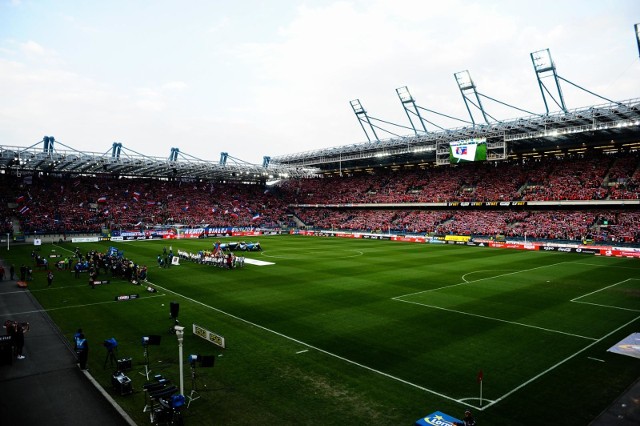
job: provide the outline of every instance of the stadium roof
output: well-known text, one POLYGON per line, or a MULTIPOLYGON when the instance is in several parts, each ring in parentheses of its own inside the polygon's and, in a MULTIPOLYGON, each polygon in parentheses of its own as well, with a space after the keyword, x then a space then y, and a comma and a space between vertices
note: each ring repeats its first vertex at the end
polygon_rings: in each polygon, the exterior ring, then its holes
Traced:
POLYGON ((351 168, 435 162, 438 154, 448 154, 448 143, 456 141, 463 141, 475 138, 486 138, 488 144, 502 147, 505 155, 489 157, 494 160, 513 158, 531 153, 555 149, 564 150, 594 148, 620 149, 628 146, 640 150, 640 98, 549 114, 528 116, 516 119, 436 131, 422 134, 333 147, 270 158, 266 158, 263 165, 251 164, 222 153, 220 162, 205 161, 173 149, 170 158, 153 157, 138 153, 114 142, 112 150, 102 153, 78 151, 48 137, 30 147, 0 146, 0 171, 27 174, 40 173, 83 175, 110 175, 114 176, 193 179, 255 183, 291 178, 304 178, 351 168))
POLYGON ((534 115, 516 119, 436 131, 422 134, 347 145, 272 157, 271 164, 319 168, 325 171, 334 171, 351 167, 373 167, 394 164, 408 164, 435 161, 438 147, 456 141, 462 141, 474 138, 486 138, 488 142, 504 142, 507 155, 503 159, 520 155, 542 149, 569 149, 577 147, 596 147, 605 143, 613 148, 635 142, 640 148, 640 98, 610 103, 544 115, 534 115))
POLYGON ((102 175, 175 179, 193 179, 255 183, 287 178, 295 178, 317 176, 318 169, 306 167, 270 164, 267 160, 263 165, 252 164, 234 158, 224 153, 219 163, 204 160, 173 150, 169 158, 147 156, 125 148, 114 142, 113 149, 105 153, 85 152, 73 149, 46 135, 42 142, 27 148, 14 146, 0 146, 0 171, 31 174, 40 172, 65 175, 102 175), (53 148, 57 145, 61 145, 67 149, 53 148))

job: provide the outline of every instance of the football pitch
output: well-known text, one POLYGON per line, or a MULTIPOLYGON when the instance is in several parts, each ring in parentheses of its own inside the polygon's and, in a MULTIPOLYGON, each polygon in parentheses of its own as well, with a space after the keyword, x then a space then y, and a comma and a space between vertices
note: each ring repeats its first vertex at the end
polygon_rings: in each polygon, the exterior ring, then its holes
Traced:
MULTIPOLYGON (((182 260, 180 265, 160 269, 155 260, 165 247, 194 253, 212 248, 212 239, 41 245, 40 255, 72 255, 73 249, 106 251, 110 245, 120 249, 129 260, 150 266, 147 284, 157 290, 156 294, 116 278, 91 290, 85 273, 78 279, 70 271, 57 271, 53 288, 46 288, 45 272, 35 271, 30 290, 70 342, 77 327, 82 327, 92 345, 89 368, 101 385, 110 391, 113 368, 107 365, 101 342, 113 336, 119 341, 118 358, 133 357, 133 368, 128 374, 136 391, 131 396, 112 395, 138 424, 149 424, 142 387, 145 381, 142 336, 162 335, 161 345, 149 347, 149 369, 178 383, 178 349, 169 314, 169 302, 180 303, 179 321, 185 328, 184 354, 215 355, 214 367, 191 369, 185 359, 185 394, 196 397, 185 412, 186 424, 356 425, 411 425, 419 418, 438 410, 459 417, 470 407, 481 425, 587 424, 640 376, 640 360, 606 350, 640 328, 640 261, 566 253, 532 252, 473 247, 298 236, 259 237, 263 252, 241 252, 249 261, 241 268, 229 270, 182 260), (225 337, 226 349, 222 349, 192 333, 192 323, 225 337), (135 300, 115 301, 118 295, 139 294, 135 300)), ((29 262, 32 246, 15 246, 3 256, 16 265, 29 262)))

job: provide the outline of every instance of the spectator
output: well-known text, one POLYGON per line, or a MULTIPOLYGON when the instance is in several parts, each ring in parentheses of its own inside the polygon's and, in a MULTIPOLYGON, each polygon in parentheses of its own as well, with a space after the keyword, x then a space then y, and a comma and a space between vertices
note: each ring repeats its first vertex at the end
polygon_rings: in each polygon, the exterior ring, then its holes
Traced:
POLYGON ((466 410, 464 416, 463 421, 461 422, 454 422, 454 426, 476 426, 476 422, 470 410, 466 410))
POLYGON ((14 342, 13 346, 15 347, 17 358, 21 360, 27 358, 23 355, 24 339, 24 335, 29 329, 29 323, 20 323, 14 322, 14 326, 15 330, 13 336, 14 342))

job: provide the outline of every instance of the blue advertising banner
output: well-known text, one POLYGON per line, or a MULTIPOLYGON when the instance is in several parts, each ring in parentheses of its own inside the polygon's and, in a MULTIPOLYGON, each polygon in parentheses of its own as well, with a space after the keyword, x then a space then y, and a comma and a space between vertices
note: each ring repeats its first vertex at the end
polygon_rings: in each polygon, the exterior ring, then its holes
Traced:
POLYGON ((416 421, 415 426, 453 426, 455 421, 461 423, 461 420, 458 419, 441 412, 436 411, 416 421))

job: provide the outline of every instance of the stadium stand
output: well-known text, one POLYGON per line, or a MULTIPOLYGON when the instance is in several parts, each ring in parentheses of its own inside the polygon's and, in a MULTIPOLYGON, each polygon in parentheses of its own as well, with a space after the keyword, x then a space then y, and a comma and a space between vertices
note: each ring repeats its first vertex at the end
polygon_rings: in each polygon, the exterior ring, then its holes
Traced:
POLYGON ((395 172, 385 169, 370 175, 353 176, 348 179, 336 177, 290 181, 282 186, 294 193, 296 203, 307 204, 364 203, 388 203, 466 201, 486 201, 515 200, 537 201, 622 199, 625 194, 631 199, 637 199, 637 182, 639 158, 637 152, 623 157, 616 157, 600 154, 566 156, 562 158, 551 158, 535 161, 515 161, 496 163, 477 163, 454 167, 434 168, 395 172), (615 185, 609 184, 615 179, 615 185))
POLYGON ((531 160, 473 163, 455 167, 433 167, 401 169, 383 168, 352 176, 286 180, 277 185, 150 179, 119 179, 111 176, 91 178, 34 175, 27 179, 5 174, 1 178, 4 189, 0 203, 0 221, 3 233, 47 234, 99 233, 103 228, 114 229, 176 225, 188 227, 219 226, 278 229, 292 225, 290 216, 295 216, 306 227, 317 229, 340 229, 371 232, 433 233, 475 235, 503 235, 520 238, 610 241, 639 243, 638 213, 620 210, 624 200, 639 200, 638 183, 640 156, 638 152, 614 154, 593 153, 531 160), (443 208, 428 203, 530 201, 556 202, 565 200, 584 201, 569 211, 548 206, 515 211, 496 211, 443 208), (592 202, 611 200, 621 204, 604 207, 592 202), (417 207, 413 203, 427 203, 417 207))

